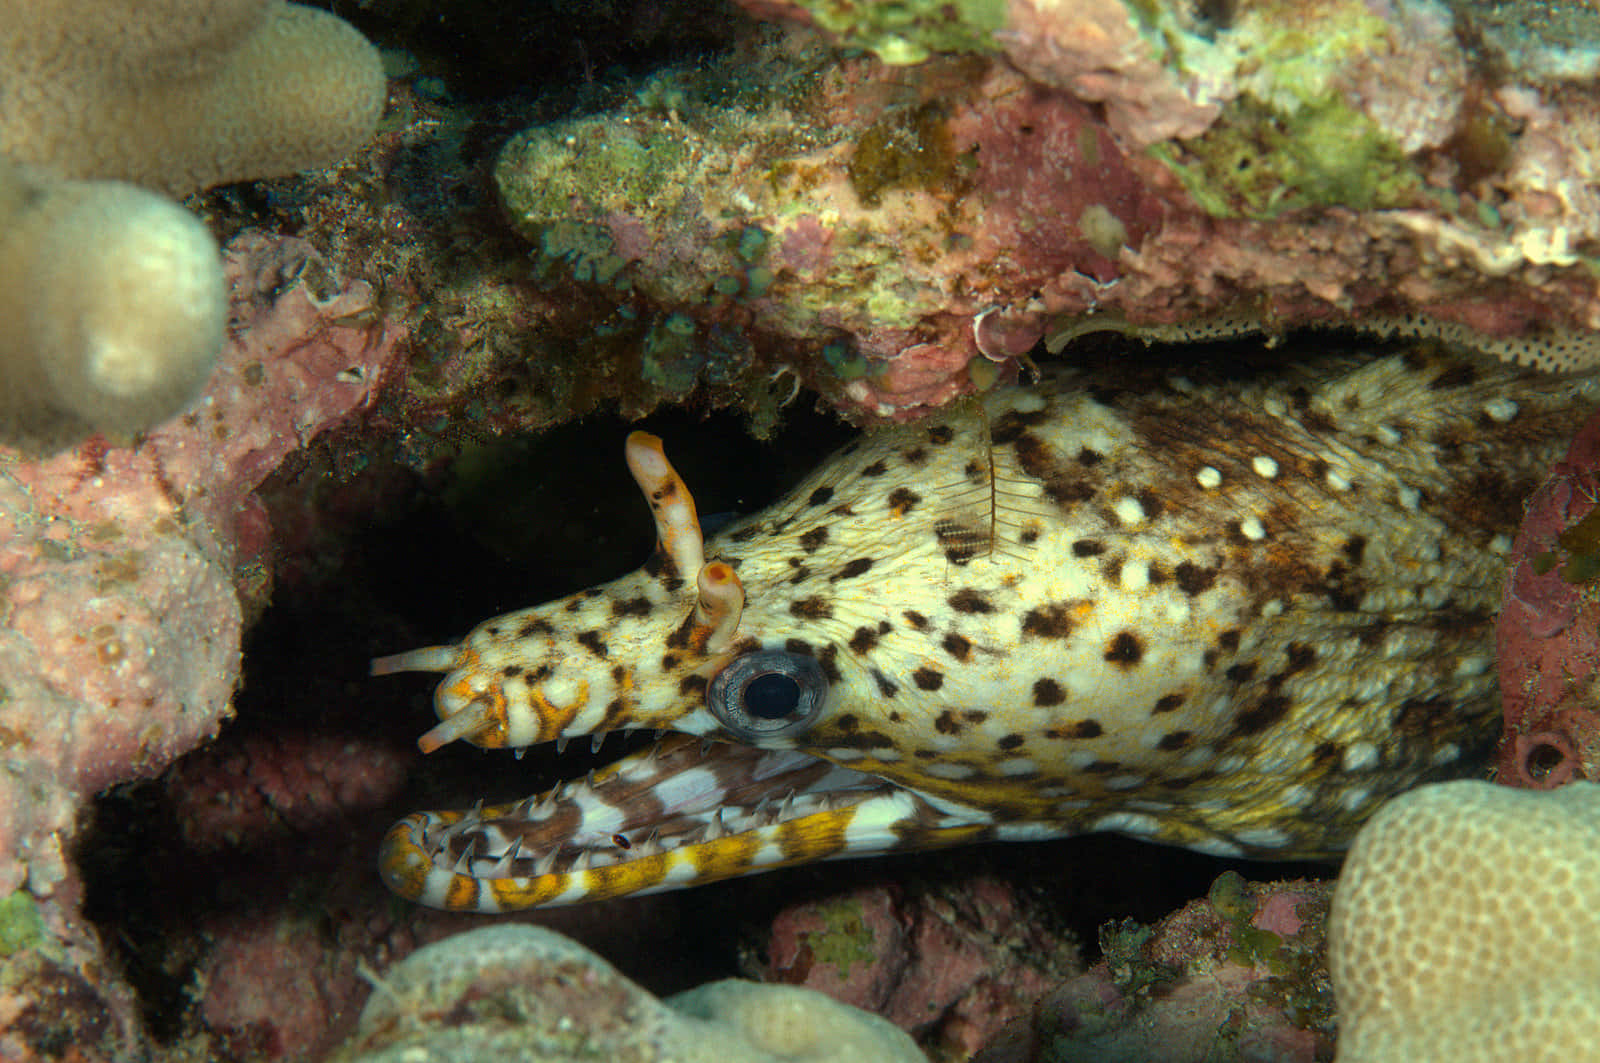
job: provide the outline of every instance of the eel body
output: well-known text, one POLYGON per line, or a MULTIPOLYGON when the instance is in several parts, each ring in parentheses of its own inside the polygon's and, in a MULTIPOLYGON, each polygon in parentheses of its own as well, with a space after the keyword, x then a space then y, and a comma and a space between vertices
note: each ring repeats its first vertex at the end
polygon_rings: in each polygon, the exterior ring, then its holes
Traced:
POLYGON ((1523 500, 1559 454, 1597 394, 1593 378, 1554 377, 1417 350, 1372 360, 1332 359, 1215 384, 1162 376, 1143 384, 1058 370, 1033 386, 1002 389, 915 425, 871 432, 841 449, 778 503, 703 542, 691 497, 653 436, 631 435, 626 456, 655 513, 659 547, 643 569, 613 582, 485 622, 461 642, 377 660, 373 671, 442 670, 437 726, 420 741, 425 751, 455 739, 508 748, 647 727, 673 734, 604 770, 516 804, 407 816, 386 835, 380 872, 398 894, 438 908, 492 912, 676 888, 807 861, 972 842, 1114 831, 1213 853, 1287 859, 1333 856, 1385 798, 1425 780, 1480 772, 1499 728, 1491 629, 1523 500))

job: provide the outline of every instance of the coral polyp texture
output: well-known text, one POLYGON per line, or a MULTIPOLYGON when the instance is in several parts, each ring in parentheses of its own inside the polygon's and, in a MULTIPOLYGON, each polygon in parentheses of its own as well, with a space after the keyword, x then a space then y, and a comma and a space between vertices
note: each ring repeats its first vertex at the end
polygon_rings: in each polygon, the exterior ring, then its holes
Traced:
POLYGON ((180 194, 223 182, 278 175, 338 160, 367 139, 382 108, 385 82, 375 50, 346 23, 323 12, 274 0, 178 1, 109 5, 83 0, 8 0, 0 9, 0 302, 0 439, 48 450, 100 431, 123 437, 152 427, 179 411, 198 394, 222 346, 226 303, 216 245, 200 222, 150 189, 180 194))
POLYGON ((1385 335, 1434 336, 1549 368, 1595 363, 1600 300, 1593 272, 1600 222, 1600 110, 1590 86, 1551 80, 1560 63, 1489 75, 1492 59, 1466 49, 1474 15, 1432 4, 1251 5, 1230 14, 1185 4, 1054 3, 883 5, 752 3, 753 11, 790 14, 814 27, 772 34, 723 61, 656 75, 614 110, 534 126, 506 145, 496 175, 507 209, 549 276, 609 293, 635 316, 693 339, 665 346, 669 363, 642 370, 718 379, 732 356, 795 372, 857 418, 902 418, 987 385, 1044 335, 1107 326, 1150 338, 1198 339, 1250 330, 1275 333, 1297 326, 1355 326, 1385 335), (736 328, 746 348, 730 357, 710 337, 736 328), (874 54, 832 51, 816 28, 874 54))
POLYGON ((1375 816, 1356 839, 1336 890, 1329 922, 1329 962, 1339 1009, 1340 1063, 1408 1063, 1415 1060, 1450 1060, 1462 1063, 1521 1063, 1588 1058, 1600 1037, 1600 962, 1595 947, 1600 927, 1600 785, 1581 781, 1551 792, 1521 791, 1473 780, 1425 786, 1394 800, 1375 816))
MULTIPOLYGON (((361 319, 374 301, 368 285, 330 281, 321 292, 295 278, 316 273, 314 251, 302 241, 247 234, 230 243, 225 259, 233 333, 215 375, 193 410, 128 449, 91 444, 35 461, 0 446, 0 729, 7 745, 7 769, 0 780, 0 895, 28 896, 47 909, 52 944, 40 950, 54 956, 64 951, 82 966, 72 977, 116 998, 76 912, 82 886, 68 857, 86 800, 116 783, 157 774, 179 755, 209 740, 229 714, 240 662, 240 639, 251 579, 270 546, 270 523, 253 491, 291 452, 368 401, 397 352, 398 328, 361 319)), ((118 1015, 123 1035, 135 1030, 127 1015, 118 1015)))

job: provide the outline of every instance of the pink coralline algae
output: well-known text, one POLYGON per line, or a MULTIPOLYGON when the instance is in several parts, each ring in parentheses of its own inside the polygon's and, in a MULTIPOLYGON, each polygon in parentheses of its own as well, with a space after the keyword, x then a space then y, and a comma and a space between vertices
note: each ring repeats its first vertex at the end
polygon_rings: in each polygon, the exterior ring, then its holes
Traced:
POLYGON ((402 330, 383 323, 366 284, 328 282, 312 247, 300 241, 246 233, 227 246, 225 260, 231 299, 230 341, 206 392, 187 413, 126 447, 98 439, 46 460, 30 460, 0 449, 0 733, 8 769, 0 779, 0 897, 21 889, 43 903, 47 928, 88 966, 95 948, 76 927, 80 885, 68 855, 81 808, 91 795, 118 782, 151 776, 213 736, 227 716, 239 669, 245 593, 258 594, 270 535, 267 516, 252 491, 293 451, 367 402, 395 361, 402 330), (317 296, 302 280, 320 279, 328 290, 317 296))
POLYGON ((1600 780, 1600 714, 1596 711, 1600 672, 1600 527, 1600 414, 1595 414, 1578 431, 1564 460, 1554 467, 1548 480, 1529 500, 1525 519, 1512 548, 1512 567, 1499 620, 1497 647, 1505 721, 1498 778, 1507 784, 1549 790, 1576 779, 1600 780))
POLYGON ((1076 944, 1044 929, 1037 913, 1004 882, 982 877, 941 891, 912 891, 875 887, 789 909, 775 919, 766 947, 767 961, 757 973, 764 980, 801 985, 883 1016, 949 1057, 967 1058, 1007 1022, 1026 1013, 1044 991, 1083 968, 1076 944))

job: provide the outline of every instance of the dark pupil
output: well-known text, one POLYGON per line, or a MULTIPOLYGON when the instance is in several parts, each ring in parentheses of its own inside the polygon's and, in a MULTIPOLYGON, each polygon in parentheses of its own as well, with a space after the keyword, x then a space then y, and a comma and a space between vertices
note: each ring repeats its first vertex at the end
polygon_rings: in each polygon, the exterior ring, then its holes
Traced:
POLYGON ((751 716, 769 720, 781 719, 794 711, 798 705, 800 692, 799 685, 792 677, 776 672, 768 672, 753 679, 743 687, 744 710, 751 716))

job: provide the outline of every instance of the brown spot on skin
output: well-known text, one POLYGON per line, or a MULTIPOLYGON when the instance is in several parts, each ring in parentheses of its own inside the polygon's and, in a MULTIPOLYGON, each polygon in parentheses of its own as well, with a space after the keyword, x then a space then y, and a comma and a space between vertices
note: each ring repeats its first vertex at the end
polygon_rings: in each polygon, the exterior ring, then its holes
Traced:
POLYGON ((936 691, 942 687, 944 680, 944 675, 936 670, 928 667, 921 667, 912 673, 913 681, 918 688, 925 691, 936 691))
POLYGON ((854 714, 846 713, 837 717, 834 722, 834 726, 838 728, 841 732, 847 734, 856 732, 860 726, 860 721, 854 714))
POLYGON ((1100 774, 1110 774, 1119 772, 1123 769, 1120 761, 1110 760, 1098 760, 1086 766, 1084 770, 1089 773, 1100 774))
POLYGON ((902 615, 914 630, 920 631, 924 631, 928 629, 929 623, 926 617, 922 614, 913 610, 904 610, 902 615))
POLYGON ((597 657, 604 658, 608 655, 608 648, 598 631, 587 631, 579 633, 576 637, 576 641, 597 657))
POLYGON ((972 645, 970 641, 959 634, 951 632, 944 637, 941 643, 943 649, 956 660, 963 663, 967 662, 970 656, 972 645))
POLYGON ((829 578, 829 582, 837 582, 841 580, 858 577, 871 569, 874 563, 872 559, 866 558, 858 558, 847 563, 829 578))
POLYGON ((792 567, 793 572, 789 578, 788 583, 796 585, 804 581, 810 577, 810 569, 797 558, 788 558, 788 564, 792 567))
POLYGON ((1017 749, 1024 745, 1025 739, 1021 734, 1013 733, 1002 737, 998 740, 997 744, 1000 749, 1006 751, 1012 751, 1017 749))
POLYGON ((834 488, 827 486, 823 486, 814 490, 807 500, 807 504, 813 506, 820 506, 825 504, 831 500, 835 493, 834 488))
POLYGON ((979 724, 985 722, 988 718, 989 713, 979 710, 966 710, 961 714, 963 719, 970 723, 979 724))
POLYGON ((1041 607, 1029 610, 1024 616, 1021 623, 1021 631, 1023 635, 1041 638, 1069 638, 1073 632, 1072 607, 1070 603, 1050 603, 1041 607))
POLYGON ((1276 724, 1288 713, 1291 707, 1291 699, 1281 694, 1266 694, 1259 701, 1243 710, 1235 718, 1235 724, 1230 734, 1233 738, 1256 734, 1276 724))
POLYGON ((954 437, 954 430, 946 425, 939 425, 930 428, 927 433, 930 442, 939 445, 948 444, 954 437))
POLYGON ((1023 435, 1027 428, 1034 427, 1046 421, 1050 414, 1048 408, 1026 412, 1013 409, 1008 411, 995 421, 991 429, 991 441, 997 445, 1013 442, 1023 435))
POLYGON ((969 614, 988 614, 994 612, 994 607, 982 594, 972 588, 964 588, 948 598, 948 604, 958 612, 969 614))
POLYGON ((744 543, 767 531, 765 525, 758 523, 749 525, 729 533, 729 539, 734 542, 744 543))
POLYGON ((1087 447, 1083 447, 1079 452, 1077 456, 1078 462, 1087 467, 1092 467, 1098 464, 1104 460, 1104 455, 1087 447))
POLYGON ((1215 584, 1218 570, 1214 568, 1203 568, 1190 562, 1186 561, 1179 564, 1174 572, 1179 589, 1189 596, 1196 596, 1212 588, 1215 584))
POLYGON ((1336 768, 1342 764, 1344 753, 1344 748, 1341 744, 1332 742, 1324 742, 1315 747, 1312 753, 1312 764, 1325 770, 1336 768))
POLYGON ((1257 671, 1257 663, 1253 661, 1236 663, 1228 667, 1224 673, 1225 678, 1232 682, 1243 683, 1253 679, 1257 671))
MULTIPOLYGON (((525 621, 517 630, 517 638, 525 640, 532 639, 538 636, 554 634, 554 627, 549 621, 541 617, 532 617, 525 621)), ((491 629, 490 634, 495 635, 495 631, 491 629)))
POLYGON ((1085 740, 1100 737, 1104 732, 1102 725, 1092 719, 1085 719, 1066 725, 1051 728, 1046 731, 1048 737, 1067 740, 1085 740))
POLYGON ((1087 481, 1063 477, 1045 482, 1045 495, 1059 506, 1066 508, 1085 502, 1093 498, 1095 494, 1095 487, 1087 481))
POLYGON ((1079 557, 1087 557, 1096 556, 1104 553, 1106 549, 1105 544, 1097 540, 1089 539, 1080 539, 1073 542, 1072 547, 1073 555, 1079 557))
POLYGON ((1144 648, 1142 640, 1131 632, 1123 631, 1113 638, 1104 655, 1104 659, 1125 669, 1135 667, 1142 659, 1144 648))
POLYGON ((1477 379, 1477 371, 1473 366, 1467 363, 1459 363, 1442 370, 1428 385, 1430 390, 1435 391, 1471 386, 1477 379))
POLYGON ((961 730, 961 725, 954 713, 949 710, 945 710, 939 714, 935 721, 935 728, 940 733, 948 735, 958 734, 961 730))
POLYGON ((1408 698, 1395 713, 1391 727, 1396 733, 1435 741, 1448 735, 1455 729, 1456 715, 1450 703, 1440 698, 1408 698))
POLYGON ((1023 545, 1033 545, 1039 538, 1041 533, 1037 527, 1030 526, 1021 533, 1019 537, 1019 542, 1023 545))
POLYGON ((1154 490, 1149 488, 1143 488, 1136 493, 1135 497, 1143 509, 1146 519, 1154 520, 1165 511, 1166 504, 1154 490))
MULTIPOLYGON (((875 668, 871 671, 880 695, 886 698, 894 698, 898 692, 898 686, 879 670, 875 668)), ((897 714, 890 713, 891 720, 897 719, 897 714)))
POLYGON ((927 462, 927 452, 925 448, 919 446, 914 447, 902 452, 901 457, 909 467, 919 467, 927 462))
POLYGON ((519 665, 512 664, 504 666, 501 670, 501 674, 508 678, 513 678, 518 675, 522 674, 523 668, 519 665))
POLYGON ((1041 678, 1033 684, 1032 693, 1034 705, 1041 707, 1048 707, 1062 704, 1065 700, 1065 694, 1063 689, 1057 681, 1049 678, 1041 678))
POLYGON ((900 517, 911 511, 921 501, 921 497, 907 487, 898 487, 887 497, 892 517, 900 517))
POLYGON ((1184 749, 1191 745, 1194 737, 1191 731, 1176 731, 1164 735, 1157 743, 1156 748, 1163 751, 1175 751, 1184 749))
POLYGON ((1361 535, 1353 535, 1342 546, 1342 551, 1349 560, 1352 567, 1361 565, 1367 543, 1366 537, 1361 535))
POLYGON ((679 683, 679 694, 685 696, 703 696, 709 681, 703 676, 690 672, 679 683))
POLYGON ((848 645, 853 652, 859 655, 868 653, 878 642, 878 635, 874 629, 866 627, 857 627, 848 645))
POLYGON ((1152 715, 1162 714, 1174 711, 1181 707, 1186 699, 1186 694, 1167 694, 1158 699, 1152 710, 1152 715))
POLYGON ((1303 671, 1312 665, 1318 658, 1315 649, 1303 643, 1295 642, 1288 645, 1286 653, 1288 664, 1283 673, 1285 676, 1290 675, 1303 671))
POLYGON ((829 532, 826 526, 819 525, 802 534, 798 540, 800 546, 807 553, 815 552, 820 546, 826 542, 829 536, 829 532))
POLYGON ((647 597, 638 596, 633 598, 622 600, 612 600, 610 613, 613 618, 628 617, 639 617, 648 616, 653 610, 653 604, 647 597))
POLYGON ((830 619, 833 615, 833 610, 829 601, 821 597, 814 596, 796 600, 789 605, 789 612, 797 618, 811 620, 830 619))
POLYGON ((1113 585, 1120 584, 1122 569, 1126 559, 1120 556, 1105 558, 1100 565, 1102 577, 1105 581, 1113 585))
POLYGON ((828 511, 830 515, 842 517, 854 516, 855 512, 852 506, 846 502, 833 507, 828 511))
POLYGON ((1241 633, 1236 629, 1227 629, 1217 637, 1217 645, 1223 650, 1230 653, 1236 652, 1240 644, 1241 633))
POLYGON ((816 658, 830 684, 841 681, 842 675, 837 665, 838 645, 830 643, 823 648, 816 658))
POLYGON ((881 458, 865 467, 861 471, 860 475, 864 477, 875 477, 883 475, 887 470, 887 465, 881 458))
POLYGON ((664 672, 670 672, 675 669, 680 659, 677 653, 669 652, 664 654, 661 659, 661 670, 664 672))

